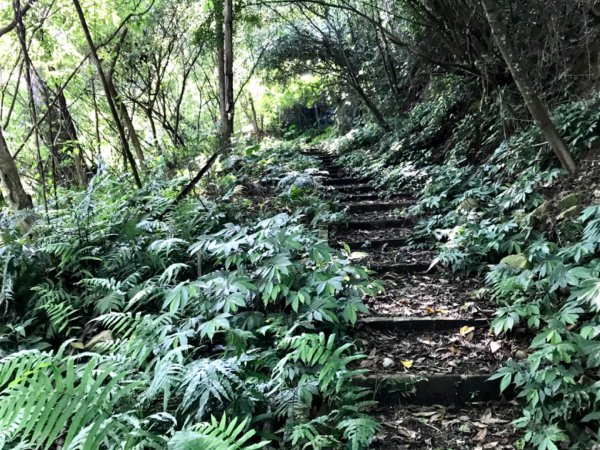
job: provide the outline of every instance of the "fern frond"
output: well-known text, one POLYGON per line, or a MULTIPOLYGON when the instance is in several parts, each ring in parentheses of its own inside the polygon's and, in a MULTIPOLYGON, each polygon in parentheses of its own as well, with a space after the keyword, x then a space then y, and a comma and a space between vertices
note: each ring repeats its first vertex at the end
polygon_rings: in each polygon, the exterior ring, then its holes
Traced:
POLYGON ((256 433, 254 430, 244 431, 247 424, 247 419, 238 423, 237 416, 229 422, 224 414, 219 422, 213 415, 210 423, 204 423, 193 426, 188 430, 177 432, 169 442, 169 450, 176 450, 257 450, 262 448, 269 444, 267 440, 255 444, 245 445, 256 433))
POLYGON ((240 367, 234 359, 219 360, 207 359, 200 359, 185 367, 185 374, 179 389, 179 393, 183 398, 179 408, 199 420, 206 414, 210 401, 215 401, 219 406, 233 399, 237 388, 243 383, 240 377, 240 367))

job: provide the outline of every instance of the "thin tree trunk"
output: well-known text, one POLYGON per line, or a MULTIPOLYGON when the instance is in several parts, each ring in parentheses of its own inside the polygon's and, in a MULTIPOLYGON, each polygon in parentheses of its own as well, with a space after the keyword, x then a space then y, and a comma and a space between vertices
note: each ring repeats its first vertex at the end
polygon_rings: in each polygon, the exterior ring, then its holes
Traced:
POLYGON ((232 0, 222 0, 222 3, 218 3, 216 14, 217 18, 217 60, 219 84, 220 93, 219 97, 220 103, 220 146, 227 151, 231 146, 231 138, 233 133, 234 113, 233 70, 233 4, 232 0))
POLYGON ((100 61, 84 15, 79 0, 73 0, 74 5, 88 44, 93 62, 96 66, 98 73, 104 89, 108 104, 120 137, 123 148, 124 156, 129 162, 136 185, 141 189, 142 185, 137 168, 136 163, 130 150, 126 135, 114 102, 109 85, 100 61))
POLYGON ((217 73, 219 89, 219 145, 224 145, 226 122, 226 98, 225 94, 226 90, 225 74, 224 25, 224 0, 218 0, 214 3, 215 5, 216 35, 216 45, 217 73))
POLYGON ((2 128, 0 126, 0 180, 4 197, 11 208, 15 210, 31 209, 33 206, 31 197, 26 193, 23 186, 15 163, 9 151, 6 141, 4 137, 2 128))
POLYGON ((258 120, 258 118, 255 106, 253 99, 251 95, 249 95, 248 98, 252 116, 252 120, 254 131, 256 138, 257 142, 261 142, 263 136, 263 131, 260 126, 258 120))
POLYGON ((146 167, 145 156, 130 115, 125 104, 124 104, 113 83, 112 79, 108 79, 108 83, 111 93, 116 105, 118 108, 120 117, 126 128, 134 148, 138 160, 143 171, 146 172, 146 167))
MULTIPOLYGON (((49 221, 48 208, 48 202, 46 190, 46 177, 41 155, 37 113, 34 98, 32 83, 32 63, 29 56, 26 39, 26 34, 24 24, 22 20, 20 2, 19 0, 13 0, 13 5, 15 16, 17 34, 23 55, 25 68, 25 75, 31 112, 34 125, 36 151, 38 171, 40 176, 42 195, 47 220, 49 221)), ((7 147, 5 141, 3 146, 7 147)))
POLYGON ((69 111, 66 99, 62 90, 55 95, 57 102, 52 102, 50 98, 50 90, 45 82, 36 71, 32 69, 32 78, 35 102, 39 110, 44 113, 45 118, 42 122, 41 131, 42 138, 52 155, 54 167, 57 173, 58 181, 62 184, 69 186, 75 181, 81 187, 85 187, 87 183, 86 170, 82 155, 82 151, 73 119, 69 111))
POLYGON ((551 119, 547 109, 535 91, 534 87, 527 74, 527 69, 515 49, 510 40, 495 0, 480 0, 485 11, 493 37, 507 65, 531 115, 538 125, 563 167, 570 173, 576 172, 576 166, 571 154, 551 119))

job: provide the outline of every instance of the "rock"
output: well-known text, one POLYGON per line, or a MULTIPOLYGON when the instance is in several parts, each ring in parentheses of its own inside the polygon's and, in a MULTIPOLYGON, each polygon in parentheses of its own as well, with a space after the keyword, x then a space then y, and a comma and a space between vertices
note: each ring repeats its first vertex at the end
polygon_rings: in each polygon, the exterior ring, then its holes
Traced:
POLYGON ((527 354, 525 351, 521 350, 517 350, 514 355, 517 360, 522 360, 527 358, 527 354))
POLYGON ((571 219, 577 217, 582 212, 583 208, 581 205, 574 205, 560 213, 557 217, 557 221, 561 221, 565 219, 571 219))
POLYGON ((596 199, 600 198, 600 189, 597 189, 593 191, 593 195, 596 199))
POLYGON ((500 262, 500 263, 515 269, 519 269, 521 270, 527 268, 529 264, 529 262, 523 253, 518 253, 520 254, 511 255, 504 257, 500 262))
POLYGON ((575 193, 572 193, 562 197, 558 202, 559 210, 564 211, 573 207, 579 204, 581 199, 579 195, 575 193))
POLYGON ((384 368, 388 368, 394 365, 394 360, 390 358, 386 357, 383 361, 382 364, 384 368))
POLYGON ((478 202, 476 199, 472 198, 467 198, 460 203, 457 208, 459 211, 463 211, 467 212, 472 210, 476 208, 478 206, 478 202))
POLYGON ((539 206, 532 212, 532 216, 536 218, 541 218, 547 214, 550 208, 550 204, 547 200, 544 203, 539 206))

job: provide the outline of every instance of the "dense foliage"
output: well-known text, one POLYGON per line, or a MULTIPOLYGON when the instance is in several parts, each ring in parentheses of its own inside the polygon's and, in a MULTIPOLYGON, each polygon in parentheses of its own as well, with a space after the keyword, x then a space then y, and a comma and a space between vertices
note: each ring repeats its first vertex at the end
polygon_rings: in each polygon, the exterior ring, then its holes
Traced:
POLYGON ((269 440, 274 445, 322 448, 343 441, 351 448, 360 449, 370 440, 379 425, 362 412, 369 403, 365 389, 351 386, 350 379, 360 373, 350 367, 362 356, 344 336, 344 328, 365 311, 361 296, 374 292, 364 269, 350 265, 346 256, 330 248, 307 223, 300 206, 293 206, 297 188, 310 196, 313 208, 319 196, 317 183, 296 183, 293 168, 308 167, 311 159, 301 158, 274 167, 269 163, 274 153, 255 149, 248 157, 231 159, 231 164, 254 168, 251 172, 226 172, 211 183, 221 196, 203 197, 173 205, 173 193, 182 180, 152 183, 140 190, 102 170, 86 190, 63 200, 72 206, 36 222, 24 239, 9 216, 4 218, 2 254, 2 303, 3 307, 0 418, 4 448, 47 447, 58 440, 64 448, 170 448, 259 449, 269 440), (258 220, 250 207, 257 205, 239 193, 242 187, 230 178, 255 180, 258 172, 265 176, 263 188, 270 196, 258 220), (284 205, 291 213, 269 212, 284 205))

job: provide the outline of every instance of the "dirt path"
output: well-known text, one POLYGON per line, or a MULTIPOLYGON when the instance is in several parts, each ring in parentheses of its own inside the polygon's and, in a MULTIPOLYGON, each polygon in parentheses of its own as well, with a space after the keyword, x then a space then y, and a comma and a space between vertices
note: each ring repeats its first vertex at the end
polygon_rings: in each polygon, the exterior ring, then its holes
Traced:
POLYGON ((330 173, 321 181, 339 200, 339 207, 348 211, 348 223, 330 230, 330 245, 348 244, 353 251, 351 258, 375 271, 386 287, 386 292, 366 300, 372 315, 362 319, 354 334, 368 356, 361 365, 372 373, 361 381, 373 388, 381 406, 372 413, 381 420, 383 427, 375 447, 382 449, 454 449, 511 449, 518 436, 509 422, 515 417, 515 406, 500 396, 498 382, 486 379, 509 359, 518 357, 523 344, 517 339, 497 338, 490 332, 489 325, 494 309, 493 303, 482 288, 482 280, 450 273, 436 268, 428 270, 435 253, 422 250, 412 250, 409 244, 414 221, 401 217, 402 210, 411 205, 411 196, 401 194, 387 200, 381 199, 368 180, 349 177, 336 163, 334 156, 314 151, 313 155, 321 159, 322 169, 330 173))

